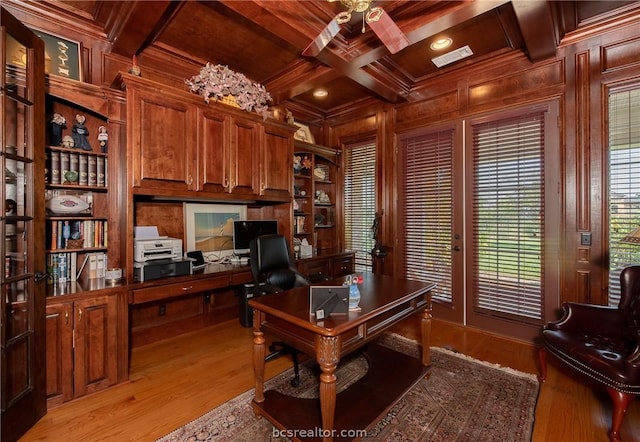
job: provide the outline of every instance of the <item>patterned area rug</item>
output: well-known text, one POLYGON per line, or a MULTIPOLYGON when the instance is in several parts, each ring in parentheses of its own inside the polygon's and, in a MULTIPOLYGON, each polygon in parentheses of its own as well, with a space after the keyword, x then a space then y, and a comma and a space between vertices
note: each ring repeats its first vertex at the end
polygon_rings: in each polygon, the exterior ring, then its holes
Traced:
MULTIPOLYGON (((365 441, 487 441, 530 441, 532 432, 539 386, 535 376, 484 362, 441 348, 431 348, 432 367, 429 375, 420 381, 399 401, 391 408, 386 416, 368 429, 365 441)), ((265 419, 255 417, 251 404, 254 394, 253 389, 246 392, 158 440, 158 442, 215 441, 251 442, 288 440, 275 437, 272 425, 265 419)), ((274 389, 290 395, 309 398, 317 396, 318 374, 317 367, 302 365, 301 370, 301 385, 295 389, 289 386, 293 370, 288 370, 265 383, 265 390, 274 389)), ((341 362, 336 374, 338 381, 337 391, 344 389, 364 375, 368 367, 366 359, 356 354, 341 362)), ((388 334, 381 338, 378 343, 418 358, 420 349, 418 343, 395 334, 388 334)))

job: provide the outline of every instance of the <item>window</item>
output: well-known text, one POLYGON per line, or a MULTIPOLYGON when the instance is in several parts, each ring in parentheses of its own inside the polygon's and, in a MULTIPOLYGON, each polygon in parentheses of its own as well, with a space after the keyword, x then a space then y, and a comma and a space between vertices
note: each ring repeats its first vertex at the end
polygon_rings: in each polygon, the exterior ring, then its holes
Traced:
POLYGON ((544 112, 526 115, 472 125, 473 155, 472 227, 473 249, 473 261, 471 265, 473 288, 473 313, 522 321, 538 321, 543 318, 544 208, 544 112))
POLYGON ((402 217, 405 224, 403 229, 405 250, 405 278, 436 282, 437 286, 432 295, 435 300, 452 303, 451 275, 452 261, 450 252, 451 246, 453 209, 452 180, 453 129, 432 133, 419 135, 403 140, 401 146, 402 188, 401 192, 403 212, 402 217))
POLYGON ((635 89, 616 92, 609 95, 609 126, 608 130, 609 156, 609 186, 608 191, 609 213, 609 253, 610 257, 609 270, 609 305, 617 307, 620 297, 620 289, 619 276, 621 268, 631 263, 640 263, 640 246, 621 243, 620 240, 640 225, 640 89, 635 89))
POLYGON ((344 150, 344 224, 345 248, 355 252, 355 271, 372 271, 372 258, 370 253, 374 245, 371 228, 374 220, 376 209, 376 143, 370 142, 355 144, 346 146, 344 150))

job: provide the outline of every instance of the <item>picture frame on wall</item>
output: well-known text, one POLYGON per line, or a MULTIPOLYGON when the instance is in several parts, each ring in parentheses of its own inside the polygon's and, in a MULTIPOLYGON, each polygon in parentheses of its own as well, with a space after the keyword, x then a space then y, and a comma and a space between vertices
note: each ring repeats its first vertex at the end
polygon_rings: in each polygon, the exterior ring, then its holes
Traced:
POLYGON ((294 135, 294 139, 312 144, 316 143, 308 125, 303 124, 295 122, 295 124, 298 128, 294 135))
POLYGON ((81 81, 82 79, 80 51, 81 47, 79 42, 74 41, 64 38, 36 29, 30 28, 34 33, 43 40, 45 49, 45 73, 75 80, 81 81))
POLYGON ((233 254, 233 221, 246 219, 247 210, 245 205, 225 204, 183 203, 186 244, 185 253, 198 250, 202 252, 206 261, 215 262, 233 254))

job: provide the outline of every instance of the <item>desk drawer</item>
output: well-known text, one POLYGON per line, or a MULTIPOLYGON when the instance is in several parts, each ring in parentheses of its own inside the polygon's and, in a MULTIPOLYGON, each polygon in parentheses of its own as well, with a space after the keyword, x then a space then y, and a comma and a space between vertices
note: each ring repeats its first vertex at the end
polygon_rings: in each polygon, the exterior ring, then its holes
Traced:
POLYGON ((178 296, 182 296, 228 286, 230 281, 228 276, 221 276, 221 277, 202 279, 170 284, 164 284, 146 288, 131 291, 130 300, 131 304, 137 304, 169 298, 178 296))

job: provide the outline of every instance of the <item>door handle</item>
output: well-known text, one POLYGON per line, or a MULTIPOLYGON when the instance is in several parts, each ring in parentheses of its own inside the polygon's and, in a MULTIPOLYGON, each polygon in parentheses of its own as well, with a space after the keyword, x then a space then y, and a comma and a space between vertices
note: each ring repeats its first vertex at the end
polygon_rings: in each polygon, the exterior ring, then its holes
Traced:
POLYGON ((460 247, 456 245, 457 246, 453 246, 452 249, 454 251, 460 251, 461 249, 460 247))
POLYGON ((36 272, 34 276, 34 281, 37 283, 39 283, 49 278, 49 274, 41 272, 36 272))

